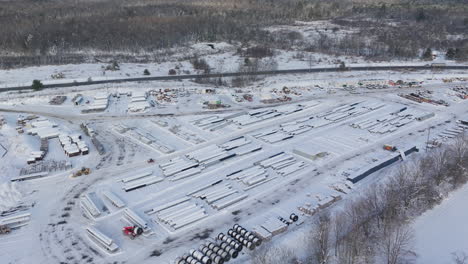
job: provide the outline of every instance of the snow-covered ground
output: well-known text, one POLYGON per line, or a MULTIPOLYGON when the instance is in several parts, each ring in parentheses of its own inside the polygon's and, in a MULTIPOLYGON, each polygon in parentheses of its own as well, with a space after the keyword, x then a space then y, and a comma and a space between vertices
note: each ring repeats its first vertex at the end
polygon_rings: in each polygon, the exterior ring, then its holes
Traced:
MULTIPOLYGON (((343 185, 352 176, 398 154, 382 149, 385 143, 405 150, 415 146, 424 151, 428 136, 441 142, 448 140, 442 133, 458 125, 457 120, 466 119, 468 111, 467 102, 454 88, 468 89, 468 73, 464 71, 421 71, 401 72, 384 71, 380 72, 352 72, 270 76, 242 88, 221 87, 184 81, 128 83, 54 89, 25 93, 0 93, 0 115, 6 120, 0 129, 0 143, 8 150, 0 152, 0 212, 14 208, 14 213, 31 213, 27 225, 14 229, 10 235, 0 235, 0 263, 103 262, 173 263, 175 258, 200 245, 205 239, 226 231, 236 222, 250 229, 262 225, 268 219, 298 214, 302 221, 309 217, 298 209, 313 207, 337 195, 345 201, 349 195, 337 190, 337 185, 343 185), (55 171, 42 178, 10 183, 26 165, 28 154, 40 147, 39 137, 17 132, 18 117, 33 114, 54 122, 62 132, 83 134, 83 139, 90 147, 90 154, 67 158, 57 139, 49 139, 49 152, 45 160, 63 160, 71 162, 73 169, 66 171, 55 171), (149 210, 179 199, 186 199, 182 203, 187 211, 204 217, 179 228, 176 223, 175 212, 153 213, 149 210), (124 209, 130 209, 146 221, 149 230, 133 241, 122 234, 121 228, 129 223, 124 209), (94 226, 112 239, 119 249, 116 253, 109 253, 90 239, 85 230, 86 226, 94 226), (210 192, 217 195, 227 192, 242 199, 225 207, 219 206, 225 197, 200 198, 195 190, 211 183, 210 192), (90 137, 83 133, 82 124, 92 129, 106 151, 99 155, 90 137), (87 194, 95 204, 98 212, 92 215, 80 206, 87 194), (262 161, 276 154, 287 160, 276 167, 262 165, 262 161), (148 103, 148 108, 133 113, 129 107, 133 99, 148 103), (104 110, 88 113, 82 112, 103 99, 107 104, 104 110), (418 93, 433 101, 419 102, 401 97, 413 93, 418 93), (68 177, 83 166, 91 168, 91 174, 75 178, 68 177), (121 199, 124 205, 116 206, 104 195, 109 191, 121 199), (68 96, 62 105, 50 105, 49 101, 57 95, 68 96), (237 170, 252 168, 256 176, 234 176, 237 170), (196 166, 183 171, 171 171, 187 164, 196 166), (180 163, 174 167, 161 165, 169 162, 180 163), (243 145, 230 150, 233 141, 243 145), (73 101, 79 94, 84 99, 78 103, 73 101), (208 155, 215 155, 224 158, 219 161, 208 155), (131 190, 134 184, 147 186, 131 190), (21 252, 23 248, 30 249, 26 255, 21 252), (404 84, 392 85, 400 79, 404 84), (207 101, 216 109, 208 109, 207 101), (433 103, 442 100, 448 105, 433 103), (155 163, 146 162, 151 157, 155 163)), ((120 71, 102 73, 101 64, 50 66, 0 71, 1 85, 25 82, 38 78, 44 80, 53 73, 64 72, 67 79, 106 78, 140 76, 146 67, 154 75, 166 75, 168 70, 179 64, 179 69, 193 71, 189 62, 172 61, 159 64, 122 64, 120 71)), ((224 64, 223 71, 230 71, 241 58, 235 56, 235 47, 225 44, 216 45, 221 51, 199 44, 191 50, 199 52, 213 65, 224 64)), ((307 67, 307 62, 295 58, 292 51, 277 51, 277 58, 280 68, 307 67)), ((438 218, 422 216, 415 225, 426 236, 432 225, 423 222, 438 218)), ((354 185, 355 189, 365 188, 384 174, 374 174, 354 185)), ((243 251, 236 263, 248 263, 248 254, 243 251)), ((323 59, 321 66, 335 64, 336 58, 323 59)), ((353 64, 368 63, 352 57, 353 64)), ((433 263, 430 256, 420 263, 433 263)), ((422 243, 420 252, 429 252, 422 243)))
POLYGON ((466 209, 466 200, 468 196, 468 186, 465 186, 452 193, 439 205, 420 216, 416 219, 412 225, 415 231, 415 251, 418 255, 417 263, 424 263, 445 264, 454 263, 452 259, 454 253, 462 253, 468 254, 468 243, 467 245, 468 229, 466 225, 468 218, 468 212, 466 209))

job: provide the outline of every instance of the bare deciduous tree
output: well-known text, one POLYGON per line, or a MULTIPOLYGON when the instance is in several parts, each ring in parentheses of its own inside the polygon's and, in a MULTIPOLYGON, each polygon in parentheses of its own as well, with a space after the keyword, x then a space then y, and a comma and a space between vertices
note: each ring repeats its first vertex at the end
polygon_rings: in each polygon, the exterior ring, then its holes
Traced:
POLYGON ((390 264, 409 263, 415 258, 416 254, 412 250, 413 233, 411 229, 406 226, 397 224, 393 226, 387 226, 384 231, 380 246, 382 251, 382 255, 384 259, 385 263, 390 264))
POLYGON ((296 264, 296 258, 294 253, 291 249, 282 247, 273 247, 271 248, 267 245, 263 245, 262 247, 252 252, 252 264, 296 264))
POLYGON ((330 256, 331 247, 330 242, 330 235, 332 226, 331 219, 330 215, 327 213, 323 213, 317 217, 317 219, 314 228, 311 233, 310 240, 310 246, 312 254, 313 254, 312 259, 313 263, 322 264, 328 263, 330 256))

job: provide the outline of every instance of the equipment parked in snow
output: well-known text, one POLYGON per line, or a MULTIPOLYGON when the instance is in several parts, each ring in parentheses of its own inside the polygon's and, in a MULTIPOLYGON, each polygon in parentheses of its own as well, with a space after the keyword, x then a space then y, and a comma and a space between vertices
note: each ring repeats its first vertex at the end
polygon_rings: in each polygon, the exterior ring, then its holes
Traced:
POLYGON ((383 148, 386 150, 395 152, 396 150, 397 152, 397 148, 394 146, 385 144, 383 148))
POLYGON ((124 227, 122 231, 123 231, 124 235, 129 236, 132 240, 137 237, 141 235, 142 234, 144 230, 140 227, 136 226, 127 226, 125 227, 124 227))
POLYGON ((73 177, 78 177, 84 175, 89 175, 91 171, 90 172, 90 168, 88 168, 82 167, 81 169, 71 175, 73 177))

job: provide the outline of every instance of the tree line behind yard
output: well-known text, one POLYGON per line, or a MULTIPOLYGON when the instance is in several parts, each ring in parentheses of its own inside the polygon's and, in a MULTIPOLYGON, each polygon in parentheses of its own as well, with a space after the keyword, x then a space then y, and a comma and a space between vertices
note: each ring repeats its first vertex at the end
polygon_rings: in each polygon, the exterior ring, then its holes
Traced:
POLYGON ((456 58, 463 60, 468 59, 468 7, 463 0, 395 0, 391 1, 355 0, 239 0, 235 1, 223 0, 137 0, 133 1, 115 0, 92 1, 88 0, 75 1, 69 0, 58 1, 46 0, 3 0, 0 6, 0 54, 6 62, 8 57, 49 56, 56 57, 56 63, 69 62, 83 58, 85 52, 94 51, 98 54, 112 54, 116 52, 124 52, 138 54, 150 54, 159 49, 181 46, 193 42, 210 42, 223 41, 245 44, 267 45, 273 48, 285 48, 292 42, 300 43, 300 49, 335 54, 357 55, 373 58, 413 58, 419 55, 420 50, 428 48, 447 50, 452 48, 456 58), (300 35, 281 32, 279 36, 265 30, 265 26, 291 24, 295 21, 309 21, 331 19, 336 23, 354 27, 360 30, 343 38, 335 38, 327 34, 322 35, 312 42, 302 41, 300 35))

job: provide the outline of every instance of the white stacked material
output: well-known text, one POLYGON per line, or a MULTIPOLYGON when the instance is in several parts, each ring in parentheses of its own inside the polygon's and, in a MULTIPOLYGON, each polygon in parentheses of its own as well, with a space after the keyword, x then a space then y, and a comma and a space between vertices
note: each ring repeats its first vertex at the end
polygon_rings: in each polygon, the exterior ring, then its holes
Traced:
POLYGON ((278 177, 274 176, 276 177, 271 177, 267 176, 266 179, 261 179, 263 180, 259 181, 258 182, 251 185, 243 189, 244 191, 248 191, 249 190, 257 187, 271 181, 275 180, 278 177))
POLYGON ((221 145, 222 148, 228 151, 239 147, 245 145, 250 144, 251 142, 251 140, 249 140, 243 136, 229 141, 221 145))
POLYGON ((71 136, 70 134, 70 138, 71 138, 73 142, 79 142, 81 139, 82 138, 80 134, 72 134, 71 136))
POLYGON ((31 126, 35 128, 42 128, 47 127, 51 128, 59 126, 57 124, 48 120, 37 120, 39 121, 35 121, 31 122, 31 126))
POLYGON ((132 210, 128 208, 124 209, 124 214, 125 218, 133 224, 138 226, 142 228, 144 230, 148 230, 149 227, 148 226, 147 222, 132 210))
POLYGON ((208 216, 205 210, 202 206, 192 203, 188 202, 184 202, 174 206, 169 207, 165 209, 161 210, 157 213, 157 219, 162 222, 170 226, 176 230, 186 226, 194 223, 208 216))
POLYGON ((186 156, 199 162, 205 161, 212 158, 222 154, 225 153, 225 150, 221 148, 216 145, 211 145, 206 147, 205 147, 195 151, 186 154, 186 156))
POLYGON ((160 205, 162 206, 155 207, 145 212, 148 214, 153 214, 166 209, 171 208, 182 203, 184 203, 190 200, 190 198, 185 197, 173 201, 166 204, 160 205))
POLYGON ((80 206, 86 215, 93 217, 97 217, 97 216, 101 215, 101 212, 97 206, 94 201, 90 196, 89 194, 86 194, 82 196, 80 200, 80 206))
POLYGON ((282 162, 286 160, 290 160, 295 158, 292 155, 284 153, 279 153, 279 154, 264 160, 259 163, 260 166, 267 168, 276 163, 282 162))
POLYGON ((208 167, 221 162, 222 161, 231 157, 235 156, 235 154, 233 154, 225 152, 218 156, 216 156, 202 162, 201 164, 206 167, 208 167))
POLYGON ((270 113, 263 115, 259 117, 261 120, 265 120, 269 119, 279 116, 283 115, 281 113, 277 113, 273 112, 271 113, 270 113))
POLYGON ((207 203, 211 205, 215 202, 238 192, 229 185, 227 184, 224 185, 218 185, 207 188, 192 194, 193 197, 204 199, 207 203))
POLYGON ((150 107, 150 105, 148 101, 147 100, 147 95, 145 91, 137 91, 132 94, 131 102, 128 105, 128 110, 132 112, 138 112, 143 111, 150 107))
POLYGON ((301 161, 292 164, 279 170, 277 170, 277 173, 281 175, 286 176, 293 173, 298 171, 304 168, 305 167, 305 163, 301 161))
POLYGON ((275 169, 273 170, 278 170, 291 165, 297 162, 295 159, 288 159, 290 160, 285 160, 271 165, 271 168, 275 169))
POLYGON ((153 171, 145 171, 147 172, 138 173, 132 176, 121 179, 121 180, 123 183, 127 183, 131 181, 137 180, 146 177, 151 176, 153 173, 153 171))
POLYGON ((222 122, 216 124, 218 125, 212 126, 211 127, 210 126, 209 131, 215 131, 223 128, 231 124, 232 123, 230 123, 226 121, 222 122))
POLYGON ((255 137, 258 138, 272 134, 273 134, 280 130, 277 128, 272 128, 264 130, 257 132, 256 132, 251 135, 255 137))
POLYGON ((163 141, 153 138, 152 141, 153 142, 149 145, 151 146, 166 154, 174 152, 175 150, 174 148, 166 143, 163 142, 163 141))
POLYGON ((237 156, 241 156, 246 154, 258 151, 262 149, 262 146, 258 144, 250 144, 244 147, 238 148, 233 151, 237 156))
POLYGON ((272 234, 268 231, 262 227, 261 226, 257 226, 252 229, 253 233, 259 237, 262 241, 267 241, 271 239, 272 238, 272 234))
POLYGON ((89 238, 99 246, 104 248, 105 249, 110 252, 116 252, 119 248, 114 242, 112 239, 105 235, 97 229, 94 227, 92 227, 91 226, 86 228, 86 232, 87 232, 89 238))
POLYGON ((266 173, 266 170, 263 168, 259 166, 255 166, 243 170, 233 174, 229 175, 229 177, 233 177, 237 179, 242 179, 248 177, 253 177, 261 175, 266 173))
POLYGON ((273 236, 283 232, 287 230, 288 226, 277 218, 278 217, 270 217, 269 219, 264 222, 261 226, 263 228, 267 231, 271 233, 273 236))
POLYGON ((100 111, 105 110, 108 106, 109 100, 109 96, 105 93, 99 93, 95 95, 94 98, 93 103, 88 106, 88 110, 95 111, 100 111))
POLYGON ((76 155, 80 153, 80 149, 78 147, 75 143, 71 143, 73 144, 66 145, 65 144, 63 148, 64 150, 64 151, 67 155, 72 156, 76 155))
POLYGON ((337 199, 336 197, 328 196, 322 199, 318 202, 318 205, 320 209, 323 209, 329 206, 334 203, 337 199))
POLYGON ((28 129, 27 132, 28 134, 40 136, 39 137, 42 139, 48 139, 56 137, 58 137, 60 133, 58 128, 54 127, 43 126, 45 127, 32 128, 28 129))
POLYGON ((62 146, 71 144, 72 143, 71 139, 67 134, 61 133, 59 135, 59 141, 62 146))
POLYGON ((293 124, 295 125, 282 126, 282 130, 287 133, 289 133, 300 130, 306 127, 310 127, 309 126, 302 124, 293 124))
POLYGON ((267 175, 268 174, 264 173, 263 174, 255 176, 251 176, 246 178, 242 180, 243 183, 249 186, 251 186, 266 180, 267 179, 267 175))
POLYGON ((179 173, 175 174, 173 178, 169 179, 172 181, 175 181, 187 178, 188 177, 195 175, 200 173, 202 169, 199 167, 195 167, 197 168, 192 168, 179 173))
POLYGON ((164 180, 164 178, 160 177, 152 176, 150 177, 144 177, 139 180, 137 180, 131 181, 124 185, 123 190, 126 192, 132 191, 138 189, 145 187, 146 187, 153 184, 158 183, 164 180))
POLYGON ((239 202, 248 197, 248 194, 240 194, 233 196, 229 196, 218 201, 212 204, 212 207, 216 209, 220 210, 239 202))
POLYGON ((23 214, 19 214, 11 216, 0 218, 0 225, 5 225, 11 228, 15 228, 26 225, 30 220, 31 216, 31 214, 29 213, 21 213, 23 214))
POLYGON ((173 164, 162 168, 163 170, 163 174, 168 177, 185 171, 190 169, 198 167, 199 165, 197 162, 190 160, 181 159, 173 164))
POLYGON ((107 191, 103 191, 102 193, 115 207, 119 208, 123 208, 125 205, 125 203, 116 195, 113 192, 106 190, 107 191))
POLYGON ((238 125, 243 126, 245 126, 253 124, 258 122, 260 120, 256 118, 249 115, 243 115, 231 119, 231 121, 238 125))
POLYGON ((336 122, 346 118, 350 116, 351 115, 347 112, 343 113, 339 112, 341 113, 332 114, 326 117, 325 118, 325 119, 336 122))
POLYGON ((278 132, 276 133, 261 137, 259 138, 266 142, 271 143, 277 143, 281 141, 283 141, 289 139, 293 137, 294 136, 283 132, 278 132))

